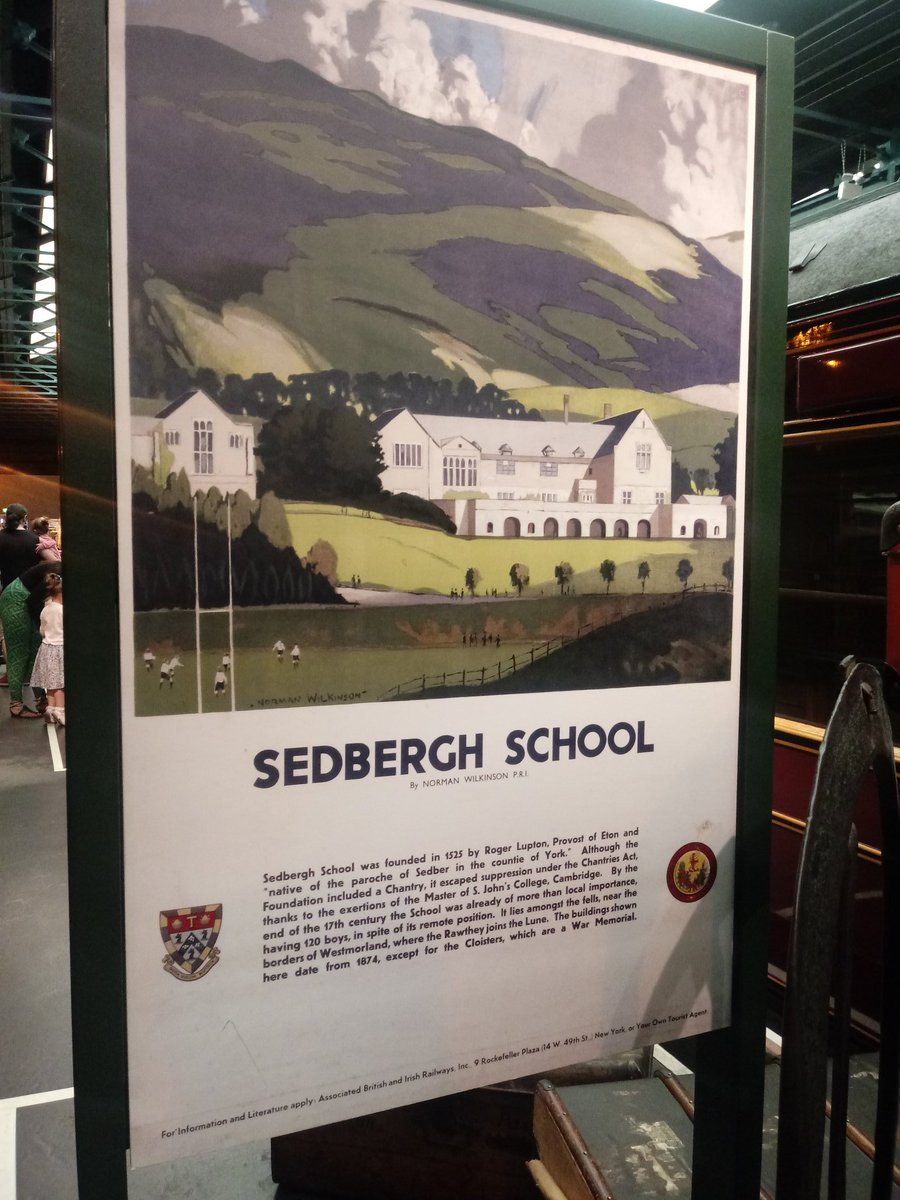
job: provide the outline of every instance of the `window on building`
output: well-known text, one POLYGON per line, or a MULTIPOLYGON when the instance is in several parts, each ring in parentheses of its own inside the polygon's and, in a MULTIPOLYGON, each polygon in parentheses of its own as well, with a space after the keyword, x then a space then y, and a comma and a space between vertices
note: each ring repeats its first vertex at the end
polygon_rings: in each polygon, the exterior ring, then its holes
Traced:
POLYGON ((229 438, 229 444, 231 448, 242 448, 244 444, 244 439, 243 435, 231 434, 229 438))
POLYGON ((547 444, 542 450, 542 455, 546 457, 555 454, 555 451, 553 447, 547 444))
POLYGON ((528 523, 527 530, 528 534, 535 534, 535 523, 528 523))
POLYGON ((397 467, 422 467, 422 449, 421 444, 413 443, 395 443, 393 449, 393 465, 397 467))
POLYGON ((180 432, 176 431, 166 431, 165 436, 165 441, 167 445, 180 445, 180 432))
POLYGON ((683 524, 680 528, 680 533, 683 537, 686 533, 686 528, 683 524))
POLYGON ((487 522, 486 531, 489 534, 493 533, 493 522, 487 522))
POLYGON ((661 505, 665 503, 665 492, 655 492, 655 502, 657 505, 661 505))
POLYGON ((500 500, 513 500, 515 496, 514 492, 506 491, 499 491, 496 497, 500 500))
POLYGON ((540 464, 540 475, 546 477, 554 477, 558 476, 558 463, 549 461, 542 461, 540 464))
POLYGON ((582 491, 579 495, 580 501, 586 503, 591 503, 594 497, 591 492, 587 491, 582 491))
POLYGON ((632 502, 632 494, 631 490, 623 490, 622 495, 622 505, 630 505, 632 502))
POLYGON ((213 464, 213 438, 212 421, 193 421, 194 474, 212 474, 214 469, 213 464))
POLYGON ((557 493, 552 493, 545 492, 541 494, 541 502, 557 502, 557 493))
POLYGON ((639 443, 636 448, 636 468, 640 471, 646 471, 650 469, 651 463, 651 445, 648 443, 639 443))
POLYGON ((584 457, 584 451, 580 446, 575 448, 573 452, 573 456, 577 458, 584 457))
POLYGON ((456 487, 469 488, 477 486, 477 459, 473 457, 453 456, 445 456, 443 460, 443 483, 445 487, 456 487))
POLYGON ((499 453, 502 455, 512 455, 512 449, 510 445, 504 442, 499 448, 499 453))
POLYGON ((507 458, 498 459, 496 466, 497 474, 507 476, 516 474, 516 464, 515 460, 507 458))

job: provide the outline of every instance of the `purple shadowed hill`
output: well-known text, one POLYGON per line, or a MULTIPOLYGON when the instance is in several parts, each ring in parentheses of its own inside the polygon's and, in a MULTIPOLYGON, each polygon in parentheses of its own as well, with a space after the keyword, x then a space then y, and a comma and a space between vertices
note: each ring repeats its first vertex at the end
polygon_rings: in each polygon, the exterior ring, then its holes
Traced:
POLYGON ((696 250, 703 275, 697 279, 688 279, 669 271, 659 271, 656 277, 677 303, 656 299, 634 283, 576 257, 559 252, 472 238, 443 241, 417 257, 417 265, 433 278, 444 294, 496 320, 503 313, 514 313, 549 334, 564 338, 569 350, 585 360, 584 364, 546 356, 578 386, 597 386, 606 367, 634 373, 635 385, 668 392, 683 386, 685 378, 697 383, 725 383, 737 378, 740 316, 732 275, 701 247, 696 250), (591 347, 566 334, 546 311, 551 309, 594 316, 614 324, 633 347, 634 358, 604 359, 591 347), (648 321, 640 323, 609 297, 619 296, 671 330, 672 337, 648 332, 648 321), (590 283, 606 284, 605 296, 590 290, 590 283))
MULTIPOLYGON (((283 267, 296 252, 284 238, 289 227, 376 212, 391 214, 439 211, 461 205, 529 207, 555 204, 606 211, 635 212, 634 206, 610 196, 608 206, 540 168, 509 143, 477 129, 445 126, 400 112, 374 96, 339 88, 293 61, 262 63, 209 39, 166 28, 134 26, 127 31, 130 256, 183 289, 219 301, 258 288, 264 271, 283 267), (368 169, 374 180, 393 191, 338 191, 266 158, 261 142, 240 128, 254 122, 314 125, 316 136, 337 148, 349 145, 367 155, 384 155, 383 170, 368 169), (485 171, 460 170, 430 155, 460 155, 484 160, 485 171)), ((362 160, 354 169, 363 177, 367 169, 362 160)), ((289 128, 280 132, 289 151, 289 128)))
MULTIPOLYGON (((673 299, 667 303, 579 255, 567 253, 561 236, 557 250, 497 241, 485 232, 483 210, 555 207, 644 215, 630 203, 599 192, 529 157, 509 143, 478 129, 440 124, 406 114, 373 95, 339 88, 293 61, 263 63, 209 39, 166 28, 136 26, 127 32, 129 261, 135 289, 148 273, 161 277, 212 311, 247 293, 260 292, 266 273, 285 268, 300 252, 288 236, 292 228, 377 214, 401 216, 472 208, 471 229, 461 237, 437 241, 414 255, 416 264, 441 293, 491 323, 502 324, 514 367, 517 345, 544 360, 550 375, 587 387, 604 383, 608 370, 620 371, 647 390, 670 390, 693 384, 733 382, 738 377, 741 281, 699 245, 695 252, 703 275, 693 280, 662 269, 654 277, 673 299), (584 340, 593 319, 597 331, 593 346, 584 340)), ((340 369, 367 369, 366 364, 339 363, 340 369)), ((398 370, 418 369, 414 363, 398 363, 398 370)))

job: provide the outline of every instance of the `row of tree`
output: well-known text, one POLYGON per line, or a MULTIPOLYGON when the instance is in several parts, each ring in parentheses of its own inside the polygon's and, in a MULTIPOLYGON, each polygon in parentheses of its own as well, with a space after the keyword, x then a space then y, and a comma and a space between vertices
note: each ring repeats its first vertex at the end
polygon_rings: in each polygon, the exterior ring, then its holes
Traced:
POLYGON ((737 482, 737 428, 736 423, 731 426, 723 439, 713 447, 712 457, 716 465, 715 473, 711 473, 708 468, 700 467, 691 472, 675 458, 672 463, 672 488, 671 492, 673 499, 693 493, 703 496, 712 486, 720 496, 736 496, 737 482))
POLYGON ((304 560, 295 553, 282 502, 270 493, 255 501, 241 490, 229 500, 214 487, 196 497, 196 562, 195 557, 195 508, 186 474, 171 475, 164 488, 159 486, 146 469, 135 467, 133 477, 133 563, 135 610, 192 609, 197 599, 201 608, 223 608, 229 603, 229 544, 227 531, 230 518, 231 597, 235 606, 246 607, 283 604, 345 604, 332 583, 325 544, 317 543, 321 555, 304 560))
POLYGON ((171 373, 166 386, 167 399, 175 399, 191 388, 200 388, 228 412, 237 415, 269 419, 281 408, 297 403, 314 402, 324 408, 350 407, 372 419, 394 408, 406 408, 418 413, 531 420, 543 419, 535 409, 528 410, 504 390, 491 383, 478 387, 468 376, 456 380, 399 372, 386 376, 373 372, 353 374, 337 369, 290 375, 285 382, 270 372, 256 373, 247 378, 233 372, 221 378, 211 367, 201 367, 192 376, 181 367, 171 373))
MULTIPOLYGON (((530 582, 530 569, 526 564, 513 563, 509 570, 510 581, 520 596, 530 582)), ((563 560, 554 569, 554 576, 562 595, 568 589, 575 574, 573 565, 563 560)), ((607 595, 616 576, 617 565, 612 559, 606 559, 600 564, 599 573, 606 585, 607 595)), ((693 566, 689 559, 683 558, 678 563, 675 573, 682 585, 683 590, 687 588, 687 582, 693 572, 693 566)), ((638 563, 637 576, 643 595, 651 570, 649 563, 645 560, 638 563)), ((729 588, 733 586, 734 563, 733 556, 722 562, 721 572, 729 588)), ((473 568, 469 568, 466 573, 466 585, 474 596, 474 587, 481 575, 473 568)))

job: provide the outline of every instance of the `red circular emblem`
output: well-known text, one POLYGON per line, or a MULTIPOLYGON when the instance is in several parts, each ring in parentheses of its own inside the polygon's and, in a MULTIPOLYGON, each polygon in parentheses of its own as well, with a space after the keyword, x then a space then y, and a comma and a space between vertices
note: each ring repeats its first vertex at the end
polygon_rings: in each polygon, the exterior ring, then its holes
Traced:
POLYGON ((681 902, 690 903, 700 900, 710 891, 716 879, 717 865, 714 853, 710 847, 700 842, 691 842, 678 849, 670 860, 667 871, 667 885, 672 896, 681 902))

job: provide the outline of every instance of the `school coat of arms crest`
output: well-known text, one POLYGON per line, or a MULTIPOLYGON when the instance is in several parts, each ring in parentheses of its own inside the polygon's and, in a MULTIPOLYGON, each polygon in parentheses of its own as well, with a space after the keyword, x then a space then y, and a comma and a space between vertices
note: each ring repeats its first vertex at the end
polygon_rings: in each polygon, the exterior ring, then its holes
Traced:
POLYGON ((167 953, 162 961, 165 970, 175 978, 184 981, 196 980, 208 973, 218 960, 221 951, 215 946, 222 921, 222 903, 203 906, 161 911, 159 915, 160 933, 167 953))

